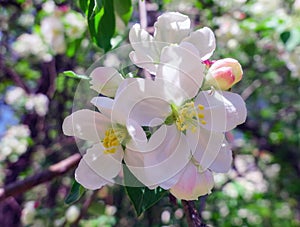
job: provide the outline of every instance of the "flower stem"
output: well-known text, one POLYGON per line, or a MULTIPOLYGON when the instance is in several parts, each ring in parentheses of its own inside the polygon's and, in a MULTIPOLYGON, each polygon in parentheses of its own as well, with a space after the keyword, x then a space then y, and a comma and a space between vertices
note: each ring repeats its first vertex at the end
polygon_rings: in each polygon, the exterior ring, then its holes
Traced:
POLYGON ((182 200, 181 199, 183 207, 186 215, 187 221, 189 227, 205 227, 208 226, 204 223, 202 221, 199 213, 195 207, 194 201, 190 201, 182 200))

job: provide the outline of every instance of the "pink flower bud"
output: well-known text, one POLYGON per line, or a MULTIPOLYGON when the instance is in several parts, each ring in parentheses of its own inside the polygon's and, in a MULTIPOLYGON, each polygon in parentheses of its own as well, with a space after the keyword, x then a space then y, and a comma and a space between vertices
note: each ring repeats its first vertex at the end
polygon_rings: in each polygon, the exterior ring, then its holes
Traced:
POLYGON ((230 58, 224 58, 226 59, 222 59, 215 61, 209 69, 205 79, 206 79, 205 83, 205 87, 208 87, 213 86, 217 89, 223 90, 227 90, 242 79, 243 72, 241 66, 237 60, 230 58))

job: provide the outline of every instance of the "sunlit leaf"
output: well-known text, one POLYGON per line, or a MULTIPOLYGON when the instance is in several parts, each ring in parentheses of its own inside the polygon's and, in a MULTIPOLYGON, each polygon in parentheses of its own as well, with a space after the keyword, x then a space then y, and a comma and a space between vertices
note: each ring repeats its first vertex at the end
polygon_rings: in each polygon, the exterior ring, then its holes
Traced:
POLYGON ((89 80, 90 78, 88 76, 84 75, 76 74, 75 72, 71 71, 64 71, 62 74, 69 77, 79 79, 89 80))
POLYGON ((79 182, 74 181, 72 185, 71 189, 68 195, 65 199, 65 203, 67 204, 71 204, 77 201, 81 198, 85 191, 85 188, 78 183, 79 182))
POLYGON ((132 5, 131 0, 114 0, 114 4, 115 12, 119 15, 123 22, 127 25, 131 17, 133 10, 133 9, 132 5))

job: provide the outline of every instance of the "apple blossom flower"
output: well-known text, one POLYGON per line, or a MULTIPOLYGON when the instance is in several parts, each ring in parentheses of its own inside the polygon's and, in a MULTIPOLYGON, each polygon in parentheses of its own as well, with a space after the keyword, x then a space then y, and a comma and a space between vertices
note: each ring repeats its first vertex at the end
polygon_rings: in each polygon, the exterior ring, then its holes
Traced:
POLYGON ((52 59, 50 54, 49 56, 48 52, 48 48, 46 44, 45 44, 40 36, 36 34, 32 34, 24 33, 17 38, 16 42, 13 43, 13 50, 21 57, 27 57, 31 55, 33 55, 45 61, 48 61, 52 59))
POLYGON ((215 49, 215 37, 213 33, 209 28, 205 27, 196 31, 192 32, 190 27, 191 23, 190 19, 185 15, 175 12, 169 12, 159 16, 154 25, 155 29, 154 36, 150 35, 148 32, 141 28, 139 24, 135 24, 131 29, 129 35, 129 39, 133 49, 129 56, 133 63, 138 66, 147 69, 151 74, 156 74, 157 65, 160 61, 161 56, 160 55, 164 47, 176 44, 188 43, 194 45, 198 52, 198 56, 203 60, 206 60, 211 57, 215 49))
POLYGON ((226 90, 227 90, 242 79, 243 72, 241 66, 237 60, 230 58, 224 58, 226 59, 221 59, 214 62, 209 69, 205 78, 205 82, 203 86, 204 87, 203 89, 207 88, 211 88, 212 85, 215 89, 226 90))
POLYGON ((54 14, 54 15, 43 18, 41 22, 41 33, 45 41, 51 48, 54 52, 56 54, 61 54, 65 52, 66 48, 66 46, 64 34, 64 29, 65 29, 62 22, 58 16, 54 14))
POLYGON ((72 40, 76 39, 81 38, 84 33, 86 30, 87 25, 85 21, 85 19, 81 14, 74 11, 71 11, 67 13, 64 18, 64 24, 66 28, 65 32, 66 32, 67 37, 72 40))
POLYGON ((57 8, 54 1, 50 0, 48 1, 47 1, 44 3, 43 3, 42 7, 45 12, 49 14, 54 13, 55 9, 57 8))
POLYGON ((0 143, 0 161, 2 161, 8 158, 12 161, 20 155, 27 151, 28 144, 28 138, 30 135, 30 131, 27 125, 14 125, 16 126, 11 126, 6 132, 4 136, 1 138, 0 143))
POLYGON ((28 96, 27 95, 24 89, 20 87, 13 87, 7 91, 4 99, 7 104, 10 105, 21 106, 24 101, 24 97, 28 96))
POLYGON ((30 94, 27 99, 25 104, 25 108, 28 110, 34 110, 38 115, 42 117, 46 115, 48 111, 49 100, 47 96, 41 93, 37 93, 39 94, 30 94))
MULTIPOLYGON (((207 91, 200 92, 193 101, 193 96, 177 85, 161 79, 159 79, 159 74, 154 82, 149 79, 125 79, 126 86, 120 85, 121 88, 117 92, 115 101, 117 105, 113 108, 112 115, 112 119, 120 120, 119 117, 127 117, 135 120, 138 124, 151 127, 160 126, 158 130, 153 133, 147 145, 138 149, 138 151, 125 158, 128 167, 139 180, 148 187, 152 188, 158 185, 166 189, 168 189, 176 183, 180 177, 180 173, 186 166, 192 156, 198 164, 201 173, 209 168, 217 157, 225 141, 223 132, 228 131, 245 121, 246 113, 245 104, 240 96, 229 92, 207 91), (123 115, 117 114, 123 111, 123 115)), ((226 149, 222 154, 225 160, 224 164, 216 165, 216 171, 227 171, 230 166, 231 160, 231 153, 226 149)), ((185 79, 180 82, 184 83, 185 79)))
MULTIPOLYGON (((81 139, 93 142, 93 146, 87 150, 80 162, 75 172, 75 179, 86 188, 94 190, 100 188, 108 183, 114 182, 113 179, 119 174, 122 169, 122 162, 124 154, 122 146, 125 145, 129 147, 131 146, 127 144, 134 144, 137 142, 141 142, 146 141, 146 136, 142 128, 133 121, 129 119, 125 119, 124 121, 111 121, 111 109, 113 105, 113 100, 105 97, 94 97, 91 102, 97 107, 100 112, 85 109, 74 112, 63 121, 63 131, 65 135, 74 136, 81 139)), ((129 151, 125 150, 125 154, 129 151)))

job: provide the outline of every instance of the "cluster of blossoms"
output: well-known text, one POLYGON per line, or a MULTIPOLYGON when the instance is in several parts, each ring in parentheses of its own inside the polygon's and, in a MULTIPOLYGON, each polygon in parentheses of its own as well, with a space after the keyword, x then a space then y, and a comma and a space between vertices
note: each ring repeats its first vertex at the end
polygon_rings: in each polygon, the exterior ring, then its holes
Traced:
POLYGON ((15 161, 18 157, 18 156, 22 154, 27 150, 28 144, 28 139, 30 135, 30 131, 27 125, 17 125, 11 127, 7 130, 5 134, 0 141, 0 161, 3 161, 8 158, 11 161, 15 161))
POLYGON ((49 14, 41 20, 40 29, 39 31, 34 31, 30 35, 29 33, 25 33, 19 36, 13 46, 13 50, 21 57, 27 57, 32 55, 44 61, 51 61, 53 55, 66 53, 65 52, 67 48, 67 43, 77 39, 81 38, 86 30, 87 26, 84 17, 80 13, 73 11, 68 8, 64 6, 60 7, 56 7, 54 2, 50 1, 43 5, 44 12, 49 14))
POLYGON ((229 58, 213 61, 209 60, 216 48, 215 37, 212 31, 206 27, 193 32, 190 27, 191 22, 188 17, 179 13, 169 12, 160 16, 154 26, 155 31, 153 36, 136 24, 130 29, 129 38, 133 50, 129 55, 132 62, 152 75, 151 78, 124 78, 116 69, 108 67, 98 67, 91 72, 91 88, 102 95, 94 98, 90 101, 99 111, 85 109, 74 112, 64 120, 63 130, 66 135, 74 136, 94 143, 84 155, 75 173, 75 179, 87 189, 97 189, 109 183, 113 183, 124 174, 122 167, 123 163, 141 183, 151 189, 161 187, 169 191, 178 199, 195 200, 200 196, 210 193, 214 183, 212 172, 227 172, 230 168, 232 160, 232 152, 224 134, 245 121, 247 113, 244 101, 239 95, 226 91, 243 78, 240 64, 236 60, 229 58))
POLYGON ((28 111, 33 111, 42 117, 46 115, 48 111, 49 101, 48 97, 45 95, 41 93, 35 94, 28 94, 20 87, 13 87, 6 92, 5 98, 5 102, 10 105, 14 107, 24 108, 28 111))

